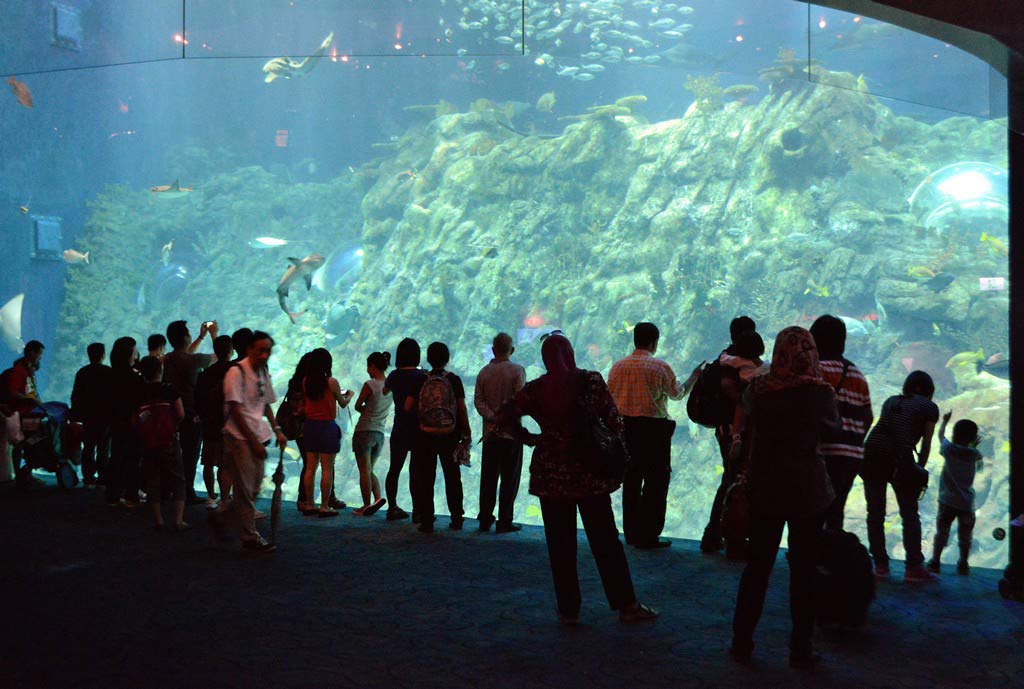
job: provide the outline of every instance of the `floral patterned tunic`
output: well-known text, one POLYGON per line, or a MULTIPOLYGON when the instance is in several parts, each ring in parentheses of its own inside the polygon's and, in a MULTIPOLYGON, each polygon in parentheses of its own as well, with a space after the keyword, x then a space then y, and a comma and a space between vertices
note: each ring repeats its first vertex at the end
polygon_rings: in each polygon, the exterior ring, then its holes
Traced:
MULTIPOLYGON (((513 412, 518 416, 528 415, 534 418, 541 427, 541 432, 531 460, 529 492, 537 497, 573 500, 592 495, 610 494, 620 487, 622 481, 597 474, 588 469, 588 458, 580 452, 578 439, 580 420, 579 406, 574 406, 569 415, 545 416, 541 411, 540 397, 543 389, 543 378, 528 382, 503 411, 503 415, 513 412)), ((595 415, 603 419, 608 429, 621 435, 624 431, 623 421, 600 372, 580 370, 582 393, 578 401, 590 405, 595 415)))

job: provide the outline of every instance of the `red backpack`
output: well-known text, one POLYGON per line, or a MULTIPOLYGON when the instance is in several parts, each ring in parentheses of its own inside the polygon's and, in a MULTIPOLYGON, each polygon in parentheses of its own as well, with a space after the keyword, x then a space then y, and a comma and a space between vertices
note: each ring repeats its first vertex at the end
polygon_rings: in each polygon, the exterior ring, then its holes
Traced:
POLYGON ((143 446, 146 450, 164 449, 172 447, 177 439, 177 420, 173 403, 154 397, 138 407, 135 414, 136 427, 143 446))

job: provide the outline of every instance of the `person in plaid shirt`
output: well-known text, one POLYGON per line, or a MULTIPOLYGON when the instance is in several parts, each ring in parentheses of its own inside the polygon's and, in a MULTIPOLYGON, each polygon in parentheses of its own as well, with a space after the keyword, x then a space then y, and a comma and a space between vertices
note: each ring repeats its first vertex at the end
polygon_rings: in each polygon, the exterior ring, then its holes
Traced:
POLYGON ((666 501, 671 472, 671 440, 676 423, 667 416, 667 399, 680 400, 689 392, 699 375, 702 365, 698 366, 681 386, 670 365, 655 357, 661 332, 653 323, 637 323, 633 330, 635 351, 612 365, 608 379, 609 390, 625 422, 625 438, 630 457, 623 483, 622 514, 626 542, 638 548, 663 548, 671 545, 671 540, 659 538, 665 523, 666 501))

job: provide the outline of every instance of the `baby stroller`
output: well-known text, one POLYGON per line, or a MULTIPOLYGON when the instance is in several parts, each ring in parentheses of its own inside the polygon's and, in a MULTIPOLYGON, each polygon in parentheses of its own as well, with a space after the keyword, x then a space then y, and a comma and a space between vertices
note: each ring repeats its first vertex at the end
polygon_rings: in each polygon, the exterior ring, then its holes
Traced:
POLYGON ((31 481, 30 472, 36 469, 54 473, 60 486, 66 490, 77 486, 78 477, 75 467, 80 461, 81 423, 69 420, 69 406, 61 402, 47 402, 40 404, 32 411, 21 416, 21 429, 23 438, 14 444, 15 455, 23 461, 19 481, 31 481))

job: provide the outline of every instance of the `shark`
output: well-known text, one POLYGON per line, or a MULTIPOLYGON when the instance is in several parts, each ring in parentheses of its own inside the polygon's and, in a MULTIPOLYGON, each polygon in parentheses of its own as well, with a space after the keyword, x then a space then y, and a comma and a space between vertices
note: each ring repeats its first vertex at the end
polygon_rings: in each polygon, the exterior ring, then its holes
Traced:
POLYGON ((304 281, 308 292, 312 285, 313 273, 324 265, 326 259, 323 255, 314 253, 302 259, 291 257, 287 258, 291 264, 285 272, 280 281, 276 290, 280 307, 288 315, 293 325, 298 317, 306 311, 292 312, 287 307, 286 300, 294 284, 299 280, 304 281))
POLYGON ((300 61, 294 60, 290 57, 277 57, 266 62, 262 68, 262 72, 266 75, 264 79, 265 83, 270 83, 279 78, 289 79, 293 77, 302 77, 311 72, 328 48, 333 40, 333 32, 331 32, 313 54, 300 61))
POLYGON ((181 187, 178 180, 175 180, 173 184, 169 185, 161 185, 150 188, 150 191, 158 196, 157 198, 167 199, 174 198, 181 198, 195 190, 189 187, 181 187))

